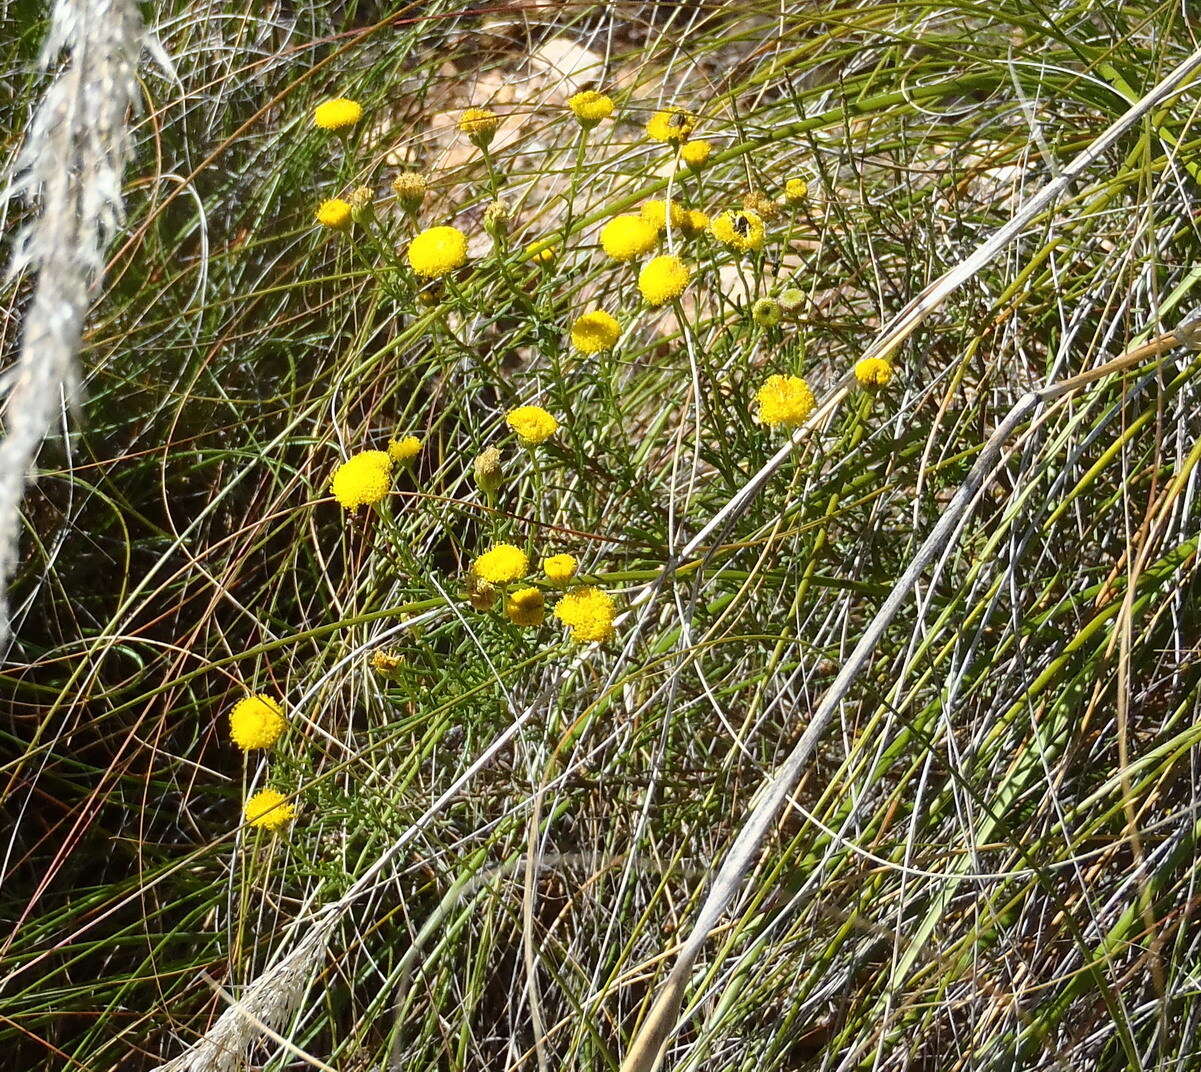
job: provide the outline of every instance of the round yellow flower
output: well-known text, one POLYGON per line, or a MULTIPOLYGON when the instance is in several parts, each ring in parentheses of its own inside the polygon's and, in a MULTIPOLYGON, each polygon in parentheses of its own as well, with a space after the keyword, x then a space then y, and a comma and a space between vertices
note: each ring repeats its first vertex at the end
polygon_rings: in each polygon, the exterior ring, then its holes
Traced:
POLYGON ((350 225, 352 216, 352 207, 347 201, 337 198, 325 200, 315 212, 315 218, 321 225, 333 229, 344 229, 350 225))
POLYGON ((273 746, 285 729, 286 721, 281 707, 274 699, 264 693, 243 697, 233 708, 230 714, 230 734, 233 741, 241 750, 264 749, 273 746))
POLYGON ((688 213, 688 218, 684 228, 685 231, 693 235, 703 233, 709 230, 710 224, 710 217, 702 211, 696 210, 690 210, 688 213))
POLYGON ((687 139, 696 125, 697 117, 681 108, 675 107, 653 113, 646 125, 646 132, 652 140, 664 142, 681 142, 687 139))
POLYGON ((742 251, 759 250, 763 245, 765 233, 763 220, 759 214, 750 210, 723 211, 712 222, 710 230, 716 239, 726 245, 742 251))
POLYGON ((462 231, 452 226, 435 226, 419 233, 410 242, 407 253, 409 263, 415 273, 426 278, 438 278, 462 266, 467 260, 467 240, 462 231))
POLYGON ((476 558, 471 567, 471 574, 483 581, 495 585, 501 585, 516 581, 527 574, 529 566, 528 558, 524 551, 512 544, 502 543, 496 545, 476 558))
POLYGON ((673 199, 670 204, 665 200, 652 200, 643 205, 640 211, 641 217, 654 225, 657 231, 662 231, 666 229, 668 212, 670 206, 670 213, 671 227, 675 230, 681 230, 688 226, 690 212, 673 199))
POLYGON ((854 375, 859 384, 865 388, 886 386, 892 378, 894 370, 892 364, 886 359, 877 357, 860 359, 854 366, 854 375))
POLYGON ((574 347, 582 353, 589 354, 611 349, 619 338, 621 329, 618 321, 608 312, 601 310, 593 310, 579 316, 571 326, 571 340, 574 347))
POLYGON ((808 185, 805 179, 801 178, 792 178, 787 180, 785 187, 785 194, 788 201, 794 204, 799 204, 806 200, 808 192, 808 185))
POLYGON ((275 831, 285 826, 295 818, 296 812, 294 805, 286 802, 286 797, 277 790, 266 788, 253 795, 244 804, 244 821, 253 826, 271 831, 275 831))
POLYGON ((611 638, 614 633, 613 623, 616 616, 616 607, 612 597, 599 588, 589 586, 579 588, 563 596, 555 608, 554 615, 569 628, 573 640, 578 643, 602 642, 611 638))
POLYGON ((559 426, 557 419, 543 408, 535 406, 523 406, 510 411, 506 416, 506 422, 525 446, 534 446, 540 444, 555 434, 559 426))
POLYGON ((541 565, 544 573, 549 581, 556 584, 563 584, 575 576, 578 569, 578 562, 573 555, 566 553, 560 553, 543 559, 541 565))
POLYGON ((682 259, 674 255, 663 255, 653 259, 643 266, 639 274, 638 285, 645 300, 652 306, 659 306, 678 297, 683 291, 691 277, 691 269, 682 259))
POLYGON ((470 139, 477 146, 484 147, 491 141, 498 127, 500 120, 496 114, 486 109, 471 107, 462 112, 458 121, 458 129, 470 139))
POLYGON ((685 142, 680 149, 680 158, 689 168, 700 170, 707 164, 713 148, 712 143, 704 138, 685 142))
POLYGON ((556 258, 556 249, 550 245, 546 245, 541 241, 536 241, 528 244, 524 247, 523 255, 526 260, 531 260, 540 265, 547 266, 553 264, 556 258))
POLYGON ((538 588, 528 587, 513 591, 506 597, 504 609, 507 617, 517 626, 536 627, 543 623, 545 615, 545 599, 542 591, 538 588))
POLYGON ((751 312, 753 321, 768 328, 776 326, 782 321, 783 311, 781 305, 775 300, 768 298, 762 298, 753 303, 751 312))
POLYGON ((591 90, 587 90, 574 94, 566 103, 582 127, 589 128, 610 116, 614 110, 614 104, 611 98, 604 94, 591 90))
POLYGON ((793 427, 802 424, 815 407, 815 398, 808 384, 803 378, 796 376, 771 375, 757 391, 760 419, 765 425, 793 427))
POLYGON ((315 109, 313 117, 314 124, 321 129, 336 130, 352 126, 362 118, 363 110, 358 102, 345 98, 336 98, 319 104, 315 109))
POLYGON ((420 452, 422 448, 422 443, 420 439, 411 435, 398 440, 394 439, 388 442, 387 453, 391 461, 397 465, 405 465, 412 461, 420 452))
POLYGON ((372 505, 383 499, 388 493, 392 463, 388 454, 384 451, 366 450, 356 454, 336 468, 331 478, 331 490, 336 499, 345 509, 354 511, 361 505, 372 505))
POLYGON ((606 254, 619 261, 630 261, 652 250, 658 242, 659 232, 657 227, 643 217, 630 214, 617 216, 604 225, 600 233, 600 243, 606 254))

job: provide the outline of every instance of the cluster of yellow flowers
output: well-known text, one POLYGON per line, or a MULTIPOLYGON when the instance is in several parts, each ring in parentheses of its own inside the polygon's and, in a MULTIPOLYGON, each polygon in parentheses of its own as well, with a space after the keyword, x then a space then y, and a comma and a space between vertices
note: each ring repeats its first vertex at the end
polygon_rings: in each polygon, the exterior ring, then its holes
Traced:
MULTIPOLYGON (((244 751, 272 748, 284 732, 287 724, 281 705, 270 696, 261 693, 246 696, 236 703, 229 714, 230 734, 232 742, 244 751)), ((244 821, 253 826, 273 831, 284 827, 294 819, 296 810, 283 794, 272 788, 265 788, 249 798, 244 805, 244 821)))

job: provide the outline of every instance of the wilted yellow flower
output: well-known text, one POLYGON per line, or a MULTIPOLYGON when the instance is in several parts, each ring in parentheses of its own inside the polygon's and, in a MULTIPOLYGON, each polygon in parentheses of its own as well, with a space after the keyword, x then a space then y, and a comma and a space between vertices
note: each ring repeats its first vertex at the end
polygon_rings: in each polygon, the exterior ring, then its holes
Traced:
POLYGON ((542 625, 545 615, 545 599, 542 591, 538 588, 528 587, 513 591, 506 597, 504 610, 507 617, 515 624, 521 626, 534 627, 542 625))
POLYGON ((501 585, 515 581, 526 575, 529 565, 527 556, 524 551, 514 545, 500 542, 479 556, 472 565, 470 572, 477 577, 490 584, 501 585))
POLYGON ((388 456, 395 465, 404 465, 412 461, 420 452, 422 448, 422 443, 420 439, 411 435, 398 439, 389 440, 387 450, 388 456))
POLYGON ((601 310, 594 310, 583 314, 574 321, 571 328, 571 340, 574 347, 581 352, 588 354, 600 352, 612 348, 619 338, 621 329, 617 320, 608 312, 601 310))
MULTIPOLYGON (((653 200, 644 204, 640 211, 641 217, 655 226, 657 231, 662 231, 667 227, 668 201, 664 200, 653 200)), ((688 224, 689 211, 673 199, 670 202, 670 211, 671 227, 676 230, 684 229, 688 224)))
POLYGON ((315 125, 321 129, 334 130, 352 126, 362 118, 363 110, 358 102, 345 98, 336 98, 319 104, 315 109, 313 119, 315 125))
POLYGON ((566 553, 561 553, 542 559, 542 568, 545 575, 552 583, 562 584, 574 577, 578 569, 578 562, 573 555, 566 553))
POLYGON ((757 391, 760 421, 769 426, 783 426, 790 427, 802 424, 815 407, 814 395, 806 381, 798 376, 771 375, 757 391))
POLYGON ((588 586, 579 588, 564 595, 555 608, 554 615, 570 629, 572 639, 577 643, 602 642, 611 638, 614 633, 613 623, 616 616, 616 607, 612 598, 600 588, 588 586))
POLYGON ((499 588, 469 571, 466 581, 466 594, 474 609, 481 613, 485 613, 492 609, 499 594, 499 588))
POLYGON ((808 184, 805 179, 797 177, 788 179, 785 185, 785 194, 787 199, 790 203, 797 204, 804 202, 806 200, 808 192, 808 184))
POLYGON ((687 285, 691 277, 691 269, 682 259, 674 255, 664 255, 652 259, 639 271, 638 286, 645 300, 652 306, 659 306, 678 297, 687 285))
POLYGON ((486 146, 492 139, 499 125, 499 117, 489 110, 471 107, 462 112, 458 121, 458 128, 462 133, 466 134, 473 143, 482 148, 486 146))
POLYGON ((404 661, 402 656, 392 651, 384 649, 377 649, 371 654, 369 662, 372 668, 381 676, 388 679, 395 679, 404 661))
POLYGON ((559 426, 557 419, 543 408, 536 406, 523 406, 510 411, 506 416, 506 422, 525 446, 534 446, 540 444, 555 434, 559 426))
POLYGON ((413 238, 409 245, 407 253, 409 264, 417 275, 427 278, 437 278, 462 266, 467 260, 467 240, 463 232, 452 226, 436 226, 422 231, 413 238))
POLYGON ((760 249, 763 245, 765 233, 763 220, 758 213, 748 210, 742 211, 723 211, 712 222, 710 230, 716 239, 726 245, 742 251, 751 251, 760 249))
POLYGON ((886 386, 892 378, 894 370, 892 364, 884 358, 873 357, 860 359, 854 366, 854 375, 859 384, 865 388, 886 386))
POLYGON ((611 98, 604 94, 591 90, 587 90, 574 94, 566 103, 582 127, 589 128, 610 116, 614 110, 614 104, 611 98))
POLYGON ((383 499, 388 494, 392 461, 385 451, 367 450, 359 452, 337 467, 331 477, 331 490, 338 503, 351 512, 361 505, 372 505, 383 499))
POLYGON ((233 708, 230 714, 230 735, 234 743, 243 750, 271 748, 285 730, 286 722, 282 709, 276 700, 265 694, 256 694, 243 697, 233 708))
POLYGON ((697 117, 681 108, 675 107, 653 113, 646 125, 646 132, 651 139, 663 142, 681 142, 687 139, 696 125, 697 117))
POLYGON ((315 212, 315 217, 320 224, 331 229, 344 229, 350 225, 352 218, 352 206, 345 200, 338 198, 324 200, 315 212))
POLYGON ((610 257, 620 261, 632 260, 652 250, 658 242, 659 230, 655 225, 639 215, 626 214, 617 216, 604 225, 600 233, 601 246, 610 257))
POLYGON ((411 212, 416 211, 422 203, 427 193, 427 180, 425 174, 410 170, 401 173, 393 180, 391 187, 404 208, 411 212))
POLYGON ((765 221, 770 221, 778 216, 780 209, 779 203, 756 189, 744 195, 742 203, 745 210, 756 213, 765 221))
POLYGON ((474 476, 478 486, 489 496, 494 495, 503 482, 503 473, 501 452, 494 445, 487 448, 476 457, 473 464, 474 476))
POLYGON ((244 821, 254 827, 275 831, 285 826, 295 818, 296 810, 292 804, 286 803, 286 797, 276 790, 267 787, 255 794, 246 801, 244 807, 244 821))
POLYGON ((680 149, 680 158, 687 166, 695 170, 700 170, 707 164, 713 148, 712 143, 704 138, 685 142, 680 149))
POLYGON ((503 200, 497 199, 489 203, 483 215, 483 224, 485 231, 495 239, 500 240, 507 236, 512 218, 512 211, 503 200))

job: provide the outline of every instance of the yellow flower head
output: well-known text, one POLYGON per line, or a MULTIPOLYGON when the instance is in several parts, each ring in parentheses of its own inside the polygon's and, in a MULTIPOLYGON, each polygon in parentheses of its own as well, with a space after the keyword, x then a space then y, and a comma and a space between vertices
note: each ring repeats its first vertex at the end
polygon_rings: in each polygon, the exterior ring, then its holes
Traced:
POLYGON ((458 121, 458 129, 479 147, 484 147, 491 141, 499 125, 499 117, 489 110, 471 107, 462 112, 458 121))
POLYGON ((425 175, 420 172, 409 170, 401 173, 393 180, 391 187, 404 208, 412 212, 419 208, 427 193, 427 180, 425 175))
POLYGON ((534 446, 540 444, 555 434, 559 426, 557 419, 543 408, 535 406, 523 406, 510 411, 506 416, 506 422, 525 446, 534 446))
POLYGON ((652 306, 659 306, 678 297, 683 291, 691 277, 691 269, 682 259, 674 255, 663 255, 653 259, 643 266, 639 274, 638 285, 645 300, 652 306))
POLYGON ((380 676, 393 680, 397 675, 404 661, 402 656, 393 651, 385 649, 378 649, 371 653, 369 661, 370 665, 380 676))
POLYGON ((555 608, 554 615, 570 629, 572 639, 577 643, 602 642, 611 638, 614 633, 613 623, 616 616, 616 607, 612 598, 600 588, 588 586, 579 588, 564 595, 555 608))
POLYGON ((859 384, 866 388, 876 388, 886 386, 892 378, 894 369, 892 365, 887 359, 875 357, 860 359, 854 366, 854 375, 859 384))
POLYGON ((680 158, 691 169, 700 170, 707 164, 713 148, 712 143, 704 138, 685 142, 680 149, 680 158))
POLYGON ((253 795, 244 804, 244 821, 254 827, 275 831, 285 826, 295 818, 296 812, 295 806, 286 802, 286 797, 276 789, 266 788, 253 795))
POLYGON ((352 126, 360 120, 364 111, 358 102, 345 98, 337 98, 320 103, 314 111, 313 120, 318 129, 337 130, 352 126))
POLYGON ((495 585, 502 585, 518 580, 527 574, 529 566, 528 558, 524 551, 514 545, 500 542, 476 558, 471 567, 471 574, 483 581, 495 585))
POLYGON ((646 132, 652 140, 663 142, 681 142, 687 139, 696 125, 697 117, 682 108, 675 107, 653 113, 646 125, 646 132))
POLYGON ((345 200, 338 198, 324 200, 315 213, 315 218, 321 225, 333 229, 344 229, 350 225, 352 216, 352 206, 345 200))
POLYGON ((709 230, 710 224, 710 217, 702 211, 696 210, 690 210, 688 213, 688 218, 684 228, 686 232, 692 235, 703 233, 709 230))
POLYGON ((588 90, 577 93, 568 99, 567 104, 581 126, 587 129, 609 117, 614 112, 614 103, 609 96, 592 90, 588 90))
POLYGON ((785 194, 787 199, 790 203, 797 204, 802 203, 806 200, 808 192, 808 185, 806 180, 802 178, 797 177, 788 179, 785 185, 785 194))
POLYGON ((420 439, 411 435, 398 440, 394 439, 388 442, 387 453, 391 461, 397 465, 405 465, 412 461, 420 452, 422 448, 422 443, 420 439))
POLYGON ((519 626, 536 627, 542 625, 545 615, 545 599, 542 591, 538 588, 528 587, 513 591, 506 597, 504 609, 507 617, 515 624, 519 626))
POLYGON ((792 427, 802 424, 815 407, 814 395, 806 381, 798 376, 771 375, 757 391, 760 419, 765 425, 792 427))
POLYGON ((759 214, 751 210, 723 211, 711 222, 711 232, 717 240, 728 246, 743 251, 759 250, 763 245, 765 233, 763 220, 759 214))
POLYGON ((556 258, 556 251, 554 246, 545 244, 541 241, 535 241, 526 245, 523 254, 526 260, 531 260, 540 265, 547 267, 553 264, 556 258))
POLYGON ((770 221, 778 216, 780 209, 779 203, 756 189, 743 196, 742 205, 745 210, 756 213, 764 220, 770 221))
POLYGON ((655 225, 641 216, 627 214, 617 216, 604 225, 600 233, 600 243, 606 254, 619 261, 630 261, 652 250, 658 242, 659 230, 655 225))
POLYGON ((345 509, 354 511, 361 505, 374 505, 388 494, 392 462, 387 452, 375 450, 360 451, 337 467, 331 477, 331 490, 336 499, 345 509))
POLYGON ((233 742, 243 750, 270 748, 278 739, 287 724, 281 707, 274 699, 264 693, 243 697, 233 708, 230 714, 230 732, 233 742))
POLYGON ((409 245, 407 255, 410 266, 417 275, 427 278, 438 278, 462 266, 467 260, 467 240, 462 231, 452 226, 435 226, 421 232, 413 238, 409 245))
POLYGON ((611 349, 619 338, 621 329, 618 321, 608 312, 601 310, 594 310, 583 314, 574 321, 571 328, 571 340, 574 347, 582 353, 589 354, 611 349))
POLYGON ((562 553, 547 557, 542 560, 542 569, 548 580, 556 584, 563 584, 575 576, 578 569, 578 563, 575 557, 567 553, 562 553))
POLYGON ((641 217, 654 225, 657 231, 663 231, 666 227, 669 206, 672 230, 681 230, 688 226, 689 211, 673 199, 669 202, 665 200, 652 200, 643 205, 640 211, 641 217))

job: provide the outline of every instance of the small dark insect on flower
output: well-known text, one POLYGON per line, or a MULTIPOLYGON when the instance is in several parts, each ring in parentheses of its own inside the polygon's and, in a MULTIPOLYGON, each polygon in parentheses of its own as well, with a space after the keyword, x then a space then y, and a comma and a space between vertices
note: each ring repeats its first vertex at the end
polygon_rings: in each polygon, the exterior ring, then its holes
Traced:
POLYGON ((732 223, 733 229, 739 236, 744 238, 748 236, 750 232, 750 225, 748 219, 741 213, 734 216, 732 223))
POLYGON ((673 112, 668 118, 668 125, 674 128, 682 127, 685 123, 685 117, 683 112, 673 112))

